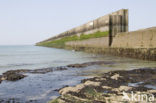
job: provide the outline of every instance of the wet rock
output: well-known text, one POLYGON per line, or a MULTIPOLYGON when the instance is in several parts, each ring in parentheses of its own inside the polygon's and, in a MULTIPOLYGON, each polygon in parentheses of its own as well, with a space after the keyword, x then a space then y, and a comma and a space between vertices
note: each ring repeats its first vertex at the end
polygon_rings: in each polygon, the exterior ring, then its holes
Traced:
POLYGON ((54 70, 57 71, 63 70, 67 70, 67 67, 48 67, 50 68, 37 69, 33 70, 25 69, 11 70, 10 70, 6 72, 2 74, 4 75, 0 75, 0 83, 4 80, 12 81, 16 81, 24 78, 25 77, 27 76, 23 74, 25 73, 40 74, 44 74, 49 72, 53 72, 54 70))
POLYGON ((69 68, 65 67, 57 67, 56 70, 58 71, 67 70, 69 68))
POLYGON ((72 65, 67 65, 67 67, 76 68, 83 68, 88 66, 90 65, 84 64, 70 64, 72 65))
MULTIPOLYGON (((111 71, 107 73, 104 73, 103 76, 99 77, 95 77, 87 79, 82 80, 81 84, 79 84, 73 87, 67 87, 63 88, 58 92, 62 95, 58 98, 57 97, 57 101, 62 101, 65 103, 75 103, 79 102, 86 103, 110 103, 115 103, 126 102, 128 101, 122 101, 123 93, 123 91, 129 95, 131 95, 132 90, 134 92, 132 93, 147 94, 151 94, 156 95, 156 88, 155 90, 156 84, 156 68, 143 68, 139 69, 126 71, 122 70, 115 71, 111 71), (147 88, 147 85, 152 85, 152 88, 147 88), (137 84, 137 86, 128 85, 131 83, 133 84, 137 84), (154 89, 153 87, 154 85, 154 89)), ((129 103, 133 103, 134 102, 127 102, 129 103)), ((51 103, 56 103, 52 101, 51 103)), ((154 103, 156 102, 155 100, 154 103)))
POLYGON ((60 89, 54 89, 53 91, 59 92, 60 89))
POLYGON ((25 76, 26 78, 26 75, 20 74, 12 74, 6 77, 8 78, 5 80, 12 81, 16 81, 24 78, 25 76))
POLYGON ((49 72, 53 72, 53 68, 45 68, 41 69, 37 69, 33 70, 28 70, 27 73, 40 74, 44 74, 49 72))
POLYGON ((12 70, 10 71, 8 71, 4 73, 3 74, 2 78, 4 78, 4 80, 12 81, 16 81, 24 78, 25 77, 27 76, 22 74, 18 72, 20 71, 12 70))
POLYGON ((83 84, 80 84, 75 87, 66 87, 60 90, 59 93, 63 95, 69 92, 79 92, 79 90, 80 90, 85 87, 84 86, 83 84))
POLYGON ((83 84, 86 86, 100 86, 101 83, 99 82, 88 81, 90 80, 87 81, 83 84))
POLYGON ((2 75, 0 75, 0 84, 2 81, 2 75))
POLYGON ((69 85, 65 85, 61 88, 53 90, 58 92, 62 89, 66 87, 69 87, 69 85))
MULTIPOLYGON (((18 98, 0 98, 0 103, 24 103, 24 101, 23 101, 18 98)), ((28 103, 29 103, 29 102, 28 101, 28 103)))
POLYGON ((109 64, 111 64, 114 62, 99 61, 95 61, 97 62, 90 62, 79 64, 73 64, 65 66, 56 67, 52 67, 39 69, 32 70, 26 69, 10 70, 2 74, 4 75, 0 76, 0 83, 4 80, 14 81, 22 79, 27 76, 23 74, 25 73, 29 73, 38 74, 44 74, 50 72, 56 71, 67 70, 69 68, 82 68, 93 65, 109 64))
POLYGON ((116 74, 112 76, 111 75, 111 79, 119 80, 117 79, 121 76, 118 74, 116 74))
POLYGON ((82 68, 93 65, 98 65, 107 64, 105 65, 110 64, 114 64, 114 62, 110 62, 102 61, 96 61, 94 62, 90 62, 79 64, 73 64, 67 65, 67 67, 76 68, 82 68))

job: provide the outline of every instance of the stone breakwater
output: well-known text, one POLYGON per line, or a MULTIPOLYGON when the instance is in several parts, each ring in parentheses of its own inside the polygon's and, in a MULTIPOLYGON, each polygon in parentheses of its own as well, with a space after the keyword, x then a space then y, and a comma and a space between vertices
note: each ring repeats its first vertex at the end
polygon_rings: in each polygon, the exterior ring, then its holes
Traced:
POLYGON ((73 87, 65 87, 59 90, 59 92, 61 95, 61 96, 49 102, 50 103, 134 103, 138 102, 147 103, 147 102, 154 103, 156 102, 155 98, 156 96, 156 67, 154 68, 143 68, 132 70, 126 71, 122 70, 116 71, 111 71, 107 73, 104 73, 103 76, 99 77, 89 78, 91 79, 86 79, 82 80, 81 84, 79 84, 73 87))

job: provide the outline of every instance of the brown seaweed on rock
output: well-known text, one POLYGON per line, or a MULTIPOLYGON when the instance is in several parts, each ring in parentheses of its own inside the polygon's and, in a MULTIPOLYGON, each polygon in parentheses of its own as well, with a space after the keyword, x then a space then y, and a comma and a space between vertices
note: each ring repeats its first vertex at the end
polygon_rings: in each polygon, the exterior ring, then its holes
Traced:
POLYGON ((67 70, 67 68, 65 67, 55 67, 57 68, 52 67, 50 68, 36 69, 35 70, 23 69, 15 70, 11 70, 7 71, 1 75, 0 76, 0 83, 4 80, 12 81, 16 81, 22 79, 28 75, 25 75, 25 73, 27 73, 40 74, 44 74, 49 72, 53 72, 54 70, 57 71, 63 70, 67 70))
MULTIPOLYGON (((154 94, 152 95, 156 96, 156 72, 156 68, 139 68, 141 69, 129 70, 128 71, 122 70, 112 71, 105 73, 100 77, 95 77, 82 80, 81 84, 79 84, 73 87, 65 87, 61 89, 60 89, 59 93, 62 95, 56 99, 49 102, 50 103, 136 103, 136 102, 125 100, 122 99, 123 95, 123 91, 127 93, 127 95, 131 95, 132 92, 137 95, 145 94, 149 95, 154 94), (147 85, 151 85, 153 87, 147 87, 147 85), (154 87, 155 87, 155 88, 151 88, 154 87)), ((156 101, 154 101, 150 103, 156 103, 156 101)))
POLYGON ((67 67, 78 68, 83 68, 88 66, 97 65, 110 64, 114 64, 114 62, 110 62, 102 61, 96 61, 94 62, 88 62, 80 64, 73 64, 67 65, 67 67))

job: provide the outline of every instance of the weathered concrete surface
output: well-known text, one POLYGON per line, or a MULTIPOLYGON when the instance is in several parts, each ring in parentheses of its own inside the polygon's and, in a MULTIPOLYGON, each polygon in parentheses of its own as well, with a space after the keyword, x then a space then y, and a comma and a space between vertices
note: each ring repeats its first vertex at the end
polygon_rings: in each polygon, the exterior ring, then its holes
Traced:
POLYGON ((115 12, 109 14, 98 18, 94 20, 88 22, 80 26, 73 28, 72 29, 59 34, 57 36, 49 38, 49 39, 42 41, 38 43, 36 44, 38 44, 42 42, 52 41, 58 39, 63 38, 61 37, 76 35, 80 36, 82 34, 92 34, 98 31, 104 32, 106 31, 110 31, 111 29, 111 33, 112 35, 110 36, 115 36, 115 34, 120 32, 124 32, 128 31, 128 10, 126 9, 123 9, 119 10, 115 12))
POLYGON ((152 28, 145 29, 131 32, 121 33, 117 34, 113 39, 113 41, 111 47, 116 48, 156 48, 156 27, 152 27, 152 28))
POLYGON ((96 77, 82 80, 82 83, 77 85, 73 87, 66 87, 62 88, 59 92, 61 95, 61 96, 54 100, 48 103, 154 103, 156 102, 155 98, 156 94, 156 68, 140 68, 142 69, 138 69, 127 71, 122 70, 118 71, 111 71, 107 73, 105 73, 100 77, 96 77), (124 98, 126 94, 127 97, 128 95, 128 98, 124 98), (134 93, 134 95, 131 94, 134 93), (135 99, 135 100, 133 99, 134 97, 135 99), (147 96, 144 95, 146 94, 147 96), (143 95, 144 97, 141 96, 143 95))
POLYGON ((148 60, 156 61, 156 48, 102 48, 88 47, 76 46, 72 47, 74 46, 70 47, 72 46, 67 46, 66 49, 73 49, 77 51, 83 51, 91 53, 100 54, 104 54, 105 56, 105 54, 117 56, 126 57, 139 59, 148 60))
POLYGON ((151 60, 156 60, 156 27, 154 27, 146 29, 130 32, 128 32, 128 10, 126 9, 122 9, 118 11, 117 11, 99 18, 95 20, 89 22, 83 25, 72 29, 63 33, 59 34, 59 35, 44 41, 43 42, 47 41, 51 41, 67 36, 76 35, 80 36, 82 34, 88 34, 93 33, 99 31, 103 32, 104 31, 109 31, 109 37, 94 38, 80 41, 73 41, 67 42, 65 43, 66 47, 63 48, 69 48, 79 50, 83 50, 91 52, 100 53, 106 54, 105 53, 114 55, 130 57, 142 59, 151 60))
POLYGON ((90 39, 79 41, 75 41, 67 42, 66 44, 67 46, 71 46, 76 47, 76 46, 87 47, 99 47, 104 48, 108 47, 109 43, 109 37, 102 37, 100 38, 96 38, 90 39))
POLYGON ((127 57, 143 59, 148 60, 156 60, 156 27, 152 27, 152 28, 145 29, 131 32, 120 33, 113 37, 113 41, 111 46, 109 48, 108 44, 108 40, 106 37, 100 38, 91 39, 82 41, 75 41, 67 42, 66 45, 69 49, 70 48, 77 50, 81 50, 89 52, 104 54, 109 54, 119 56, 123 56, 127 57))

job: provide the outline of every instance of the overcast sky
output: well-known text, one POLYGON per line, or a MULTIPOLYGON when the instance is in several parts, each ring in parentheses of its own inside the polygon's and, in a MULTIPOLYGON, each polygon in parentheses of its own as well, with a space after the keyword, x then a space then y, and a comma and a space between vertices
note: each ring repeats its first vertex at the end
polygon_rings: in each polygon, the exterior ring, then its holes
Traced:
POLYGON ((156 0, 0 0, 0 45, 14 45, 31 44, 35 44, 35 43, 53 36, 72 28, 78 26, 87 22, 94 19, 107 14, 123 8, 128 9, 129 9, 129 31, 134 30, 156 26, 156 0))

